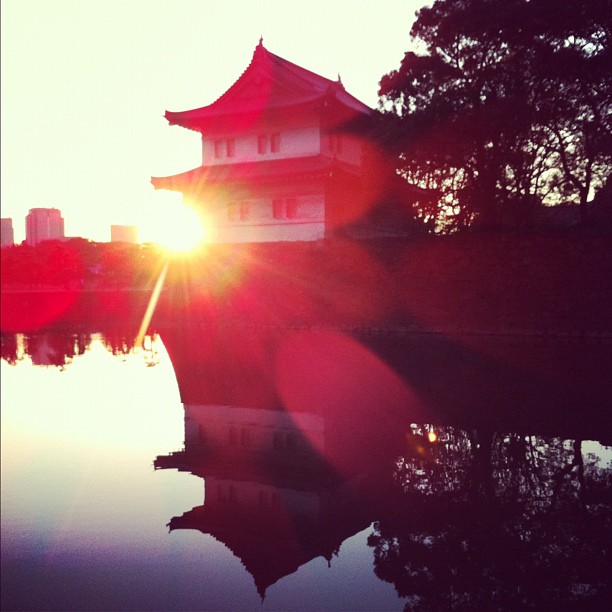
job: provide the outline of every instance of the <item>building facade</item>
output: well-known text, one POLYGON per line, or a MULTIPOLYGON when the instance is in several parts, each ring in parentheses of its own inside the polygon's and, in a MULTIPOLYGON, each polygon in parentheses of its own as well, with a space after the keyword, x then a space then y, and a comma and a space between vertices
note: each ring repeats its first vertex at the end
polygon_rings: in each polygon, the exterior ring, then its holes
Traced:
POLYGON ((1 234, 0 245, 1 247, 10 246, 14 245, 14 232, 12 220, 11 218, 3 218, 0 220, 1 228, 1 234))
POLYGON ((64 238, 64 222, 60 210, 53 208, 31 208, 26 218, 26 244, 33 246, 45 240, 60 240, 64 238))
POLYGON ((167 122, 200 133, 202 143, 201 166, 177 175, 151 178, 154 188, 181 192, 186 203, 202 213, 213 242, 315 241, 333 234, 337 229, 363 216, 381 196, 373 186, 364 173, 364 161, 369 145, 361 135, 371 123, 374 111, 347 92, 340 81, 329 80, 269 52, 260 40, 248 67, 228 91, 209 106, 181 112, 165 112, 167 122))

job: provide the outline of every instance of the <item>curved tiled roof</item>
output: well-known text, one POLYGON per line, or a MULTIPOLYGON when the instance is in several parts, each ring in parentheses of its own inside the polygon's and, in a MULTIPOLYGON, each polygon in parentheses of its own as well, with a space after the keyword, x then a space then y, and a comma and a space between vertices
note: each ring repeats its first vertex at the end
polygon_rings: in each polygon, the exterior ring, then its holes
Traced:
POLYGON ((199 131, 212 121, 229 115, 252 114, 262 114, 269 110, 302 105, 308 105, 328 101, 342 107, 344 111, 356 115, 371 115, 372 109, 347 92, 340 81, 332 81, 280 57, 267 50, 260 41, 254 52, 251 62, 235 83, 216 100, 207 106, 179 112, 166 111, 165 115, 170 124, 174 124, 199 131))
POLYGON ((272 180, 275 181, 284 176, 290 177, 307 176, 324 176, 329 173, 339 171, 351 174, 357 174, 356 167, 322 155, 314 156, 273 160, 204 166, 200 166, 191 170, 176 175, 164 177, 152 177, 151 182, 156 189, 163 189, 179 191, 195 184, 217 184, 272 180))

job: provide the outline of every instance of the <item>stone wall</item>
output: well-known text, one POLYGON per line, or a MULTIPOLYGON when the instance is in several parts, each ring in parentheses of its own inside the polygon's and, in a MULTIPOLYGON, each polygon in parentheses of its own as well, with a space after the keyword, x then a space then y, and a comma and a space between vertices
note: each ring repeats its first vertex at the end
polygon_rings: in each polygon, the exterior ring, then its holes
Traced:
MULTIPOLYGON (((211 325, 268 325, 286 327, 315 326, 370 330, 398 330, 422 332, 587 336, 612 341, 612 236, 581 233, 561 233, 518 235, 503 233, 421 238, 413 241, 397 240, 358 242, 334 240, 311 243, 283 243, 213 246, 198 259, 172 263, 164 290, 153 321, 196 322, 211 325)), ((51 322, 110 322, 140 319, 151 291, 91 292, 70 291, 3 293, 2 330, 19 331, 18 327, 38 327, 51 322)))
MULTIPOLYGON (((546 234, 469 234, 441 237, 425 237, 414 241, 394 240, 361 242, 331 241, 315 244, 250 245, 242 250, 225 251, 223 257, 241 271, 241 281, 227 290, 218 292, 220 310, 227 315, 243 319, 268 317, 278 322, 364 327, 396 327, 419 331, 445 331, 580 334, 612 334, 612 236, 562 232, 546 234)), ((204 283, 210 288, 216 286, 217 280, 209 277, 204 283)), ((219 257, 221 250, 211 252, 211 261, 219 257)))
POLYGON ((550 332, 612 332, 612 236, 574 233, 553 233, 536 235, 490 234, 461 235, 427 239, 405 246, 391 247, 387 256, 396 251, 386 263, 397 284, 399 303, 405 307, 404 314, 411 313, 419 320, 430 326, 453 326, 487 330, 516 330, 550 332))

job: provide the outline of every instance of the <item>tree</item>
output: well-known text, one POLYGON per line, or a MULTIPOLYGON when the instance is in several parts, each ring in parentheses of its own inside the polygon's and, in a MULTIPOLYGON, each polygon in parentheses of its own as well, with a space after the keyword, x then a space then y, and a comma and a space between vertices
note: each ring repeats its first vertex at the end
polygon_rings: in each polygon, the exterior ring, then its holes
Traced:
POLYGON ((397 156, 399 171, 412 183, 438 192, 436 205, 424 212, 446 227, 516 225, 530 224, 537 204, 579 203, 586 221, 589 201, 606 181, 612 159, 612 78, 610 70, 610 37, 612 33, 612 6, 610 0, 574 0, 560 4, 551 0, 436 0, 432 6, 420 10, 410 35, 426 53, 406 52, 399 69, 382 77, 379 90, 381 111, 385 112, 381 137, 397 156))

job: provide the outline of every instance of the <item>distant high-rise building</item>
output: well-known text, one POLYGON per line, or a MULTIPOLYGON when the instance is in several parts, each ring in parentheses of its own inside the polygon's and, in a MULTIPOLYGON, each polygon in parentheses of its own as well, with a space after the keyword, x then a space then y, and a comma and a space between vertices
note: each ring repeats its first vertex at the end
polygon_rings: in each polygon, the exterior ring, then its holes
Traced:
POLYGON ((13 226, 11 218, 1 218, 1 234, 0 245, 3 247, 8 246, 12 246, 14 243, 14 233, 13 226))
POLYGON ((138 242, 138 230, 136 226, 120 225, 111 225, 111 242, 123 242, 135 244, 138 242))
POLYGON ((26 244, 33 246, 44 240, 60 239, 64 239, 64 219, 62 218, 60 210, 53 208, 31 208, 26 218, 26 244))

